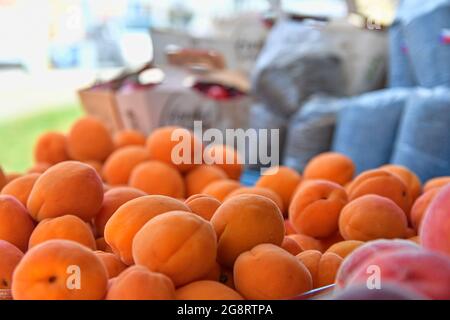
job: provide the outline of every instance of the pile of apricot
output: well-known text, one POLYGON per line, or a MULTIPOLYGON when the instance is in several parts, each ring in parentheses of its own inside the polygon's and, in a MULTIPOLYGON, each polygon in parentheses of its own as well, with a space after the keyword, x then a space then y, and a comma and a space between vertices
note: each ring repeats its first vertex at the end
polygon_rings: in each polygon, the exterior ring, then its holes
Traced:
POLYGON ((67 134, 49 132, 39 138, 34 148, 35 164, 24 174, 0 172, 0 291, 10 293, 12 299, 218 299, 288 299, 297 297, 313 289, 335 284, 334 299, 398 297, 408 299, 450 299, 450 177, 441 177, 422 183, 413 172, 402 166, 389 165, 355 175, 355 167, 351 159, 341 154, 329 152, 312 158, 302 174, 282 165, 267 170, 252 187, 245 187, 238 182, 244 168, 240 162, 211 164, 210 158, 222 155, 237 160, 240 156, 233 148, 220 145, 206 147, 191 131, 177 127, 163 127, 155 130, 147 137, 133 130, 125 130, 112 135, 100 121, 90 116, 77 121, 67 134), (385 296, 366 289, 369 267, 378 266, 385 296), (182 157, 189 160, 181 163, 173 161, 173 152, 179 142, 172 139, 179 129, 191 147, 182 157))

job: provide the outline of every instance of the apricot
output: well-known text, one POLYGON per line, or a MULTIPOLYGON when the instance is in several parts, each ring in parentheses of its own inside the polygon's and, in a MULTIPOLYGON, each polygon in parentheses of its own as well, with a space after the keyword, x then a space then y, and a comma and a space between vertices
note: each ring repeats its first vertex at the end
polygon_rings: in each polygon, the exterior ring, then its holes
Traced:
POLYGON ((133 239, 138 231, 150 220, 158 215, 171 211, 178 210, 190 212, 190 210, 185 204, 178 200, 166 196, 156 195, 150 195, 136 198, 127 202, 118 208, 106 223, 104 231, 104 236, 106 241, 110 246, 115 254, 119 256, 123 262, 129 265, 133 264, 132 247, 133 239))
POLYGON ((28 198, 35 183, 41 174, 35 173, 31 173, 33 174, 28 174, 15 179, 9 183, 1 190, 1 194, 6 195, 10 195, 14 197, 18 200, 25 206, 27 205, 28 198))
POLYGON ((315 180, 300 188, 293 198, 289 210, 289 220, 296 231, 303 234, 318 238, 323 238, 328 237, 336 233, 338 229, 338 222, 340 213, 342 209, 347 203, 347 195, 344 188, 335 183, 323 180, 315 180))
POLYGON ((37 163, 44 162, 52 165, 60 162, 70 160, 66 150, 66 136, 60 133, 56 132, 48 132, 41 135, 38 139, 35 145, 34 150, 34 158, 37 163))
POLYGON ((414 172, 403 166, 390 164, 391 165, 385 165, 379 168, 389 172, 397 176, 408 188, 411 200, 413 202, 419 197, 422 191, 422 185, 420 180, 414 172))
POLYGON ((67 150, 71 159, 80 161, 93 160, 102 162, 114 151, 114 145, 112 137, 108 129, 98 118, 87 116, 76 121, 72 126, 67 136, 67 150))
POLYGON ((282 299, 290 298, 312 289, 312 277, 308 270, 298 259, 279 247, 271 244, 259 244, 249 251, 242 253, 237 259, 234 268, 234 279, 237 291, 247 299, 257 300, 282 299))
POLYGON ((231 179, 235 180, 239 180, 241 176, 244 169, 243 159, 237 150, 227 145, 214 144, 207 147, 204 152, 204 159, 205 163, 209 164, 213 164, 221 168, 227 175, 231 179))
POLYGON ((184 211, 172 211, 160 215, 152 219, 148 222, 139 230, 134 238, 132 249, 134 261, 139 265, 144 265, 150 270, 156 272, 160 272, 171 278, 176 287, 181 286, 202 278, 210 271, 216 261, 217 245, 217 239, 213 228, 209 222, 192 213, 184 211))
POLYGON ((237 195, 244 194, 253 194, 263 196, 273 201, 279 208, 281 212, 284 212, 283 202, 280 196, 272 190, 267 188, 259 187, 242 187, 232 192, 228 195, 226 199, 230 198, 237 195))
POLYGON ((129 146, 117 150, 112 153, 107 159, 103 167, 102 171, 102 175, 106 183, 113 185, 124 185, 128 184, 131 174, 134 168, 138 165, 149 160, 148 152, 144 147, 138 146, 129 146))
POLYGON ((87 160, 82 162, 90 166, 98 173, 100 177, 102 177, 103 163, 102 163, 98 161, 92 160, 87 160))
POLYGON ((442 188, 431 203, 423 219, 423 221, 419 231, 420 241, 424 248, 442 253, 450 256, 450 183, 442 188))
POLYGON ((13 275, 12 290, 13 298, 17 300, 96 300, 103 299, 106 292, 107 284, 107 273, 105 268, 99 258, 88 248, 75 242, 67 240, 50 240, 39 245, 31 249, 27 252, 19 263, 13 275))
POLYGON ((342 154, 334 152, 326 152, 313 157, 307 164, 303 173, 305 179, 319 179, 332 181, 343 186, 352 180, 355 170, 355 166, 352 160, 348 157, 342 154))
POLYGON ((232 197, 224 202, 216 211, 211 221, 218 238, 218 261, 221 265, 231 268, 239 255, 243 252, 250 250, 255 246, 262 243, 269 243, 280 246, 284 238, 284 221, 281 213, 277 205, 272 201, 264 197, 257 195, 244 195, 232 197))
POLYGON ((93 250, 96 250, 96 244, 94 236, 89 226, 82 220, 79 217, 71 215, 66 215, 60 217, 45 219, 40 222, 39 223, 31 234, 28 247, 31 248, 43 242, 54 239, 61 239, 70 240, 81 244, 93 250))
POLYGON ((417 199, 414 203, 411 209, 410 216, 410 220, 413 227, 416 232, 418 232, 420 228, 421 223, 426 212, 431 203, 440 191, 440 187, 436 187, 430 189, 424 193, 419 197, 417 199))
POLYGON ((105 237, 100 237, 95 240, 96 242, 96 246, 97 250, 103 251, 104 252, 113 253, 112 249, 111 248, 106 242, 104 238, 105 237))
POLYGON ((67 161, 56 164, 41 175, 35 183, 31 192, 27 203, 27 207, 31 215, 35 220, 40 221, 46 218, 52 218, 69 214, 77 216, 86 221, 90 221, 98 212, 102 204, 103 198, 103 185, 101 179, 95 170, 91 167, 80 162, 72 161, 67 161))
POLYGON ((158 161, 148 161, 142 163, 135 167, 131 174, 129 181, 129 186, 142 190, 148 194, 163 195, 175 198, 183 198, 185 195, 185 188, 183 179, 180 173, 176 169, 165 163, 158 161))
POLYGON ((295 256, 301 252, 302 252, 302 248, 300 246, 296 241, 291 238, 285 236, 281 245, 281 249, 282 248, 288 252, 295 256))
MULTIPOLYGON (((24 175, 23 174, 15 172, 11 172, 3 176, 6 180, 6 184, 7 184, 20 177, 24 175)), ((1 185, 1 179, 2 181, 1 172, 0 174, 0 185, 1 185)), ((1 186, 0 186, 0 190, 1 190, 1 186)), ((1 167, 0 169, 1 171, 1 167)))
POLYGON ((206 165, 201 165, 187 173, 185 177, 186 192, 188 196, 201 193, 202 190, 211 183, 215 181, 227 179, 227 175, 223 170, 216 166, 206 165))
POLYGON ((235 190, 240 188, 241 184, 237 181, 229 179, 224 179, 226 180, 219 180, 211 183, 206 186, 201 192, 203 194, 207 194, 214 197, 215 198, 221 202, 223 202, 228 195, 235 190))
POLYGON ((211 269, 208 272, 201 280, 207 280, 216 281, 220 281, 221 273, 221 266, 216 261, 215 263, 211 269))
POLYGON ((289 219, 285 219, 284 221, 285 229, 285 233, 286 235, 297 234, 297 233, 290 222, 289 219))
POLYGON ((312 237, 302 234, 294 234, 286 236, 294 240, 299 245, 302 250, 302 251, 311 250, 316 250, 321 252, 323 251, 322 242, 312 237))
POLYGON ((197 194, 191 196, 184 202, 191 210, 194 213, 209 221, 212 217, 217 209, 221 204, 221 202, 211 196, 203 194, 197 194))
POLYGON ((146 193, 140 190, 130 187, 117 187, 105 192, 103 202, 98 214, 95 216, 94 223, 97 235, 103 236, 105 226, 107 222, 117 209, 122 205, 133 199, 140 197, 146 196, 146 193))
POLYGON ((14 270, 22 258, 24 254, 17 247, 10 243, 4 240, 0 240, 0 257, 1 255, 0 264, 0 290, 5 289, 10 289, 11 287, 12 278, 14 270))
POLYGON ((205 280, 198 281, 192 282, 176 290, 175 296, 177 300, 243 300, 242 296, 238 293, 232 289, 225 285, 220 282, 205 280))
POLYGON ((301 181, 301 177, 299 173, 292 169, 283 165, 278 167, 273 167, 267 170, 258 180, 255 185, 256 186, 270 189, 277 193, 281 198, 283 202, 283 207, 287 210, 289 206, 294 193, 297 187, 301 181))
POLYGON ((428 180, 425 184, 423 190, 425 192, 433 188, 446 186, 445 185, 450 183, 450 176, 442 176, 444 177, 439 177, 428 180))
POLYGON ((407 220, 403 211, 390 199, 376 195, 369 194, 358 198, 352 201, 344 207, 339 218, 339 229, 341 234, 345 240, 355 240, 366 241, 384 238, 389 239, 405 237, 407 230, 407 220))
POLYGON ((319 240, 321 248, 322 248, 322 252, 325 252, 328 248, 337 243, 345 240, 342 236, 338 230, 337 232, 336 232, 330 236, 325 238, 317 239, 318 240, 319 240))
POLYGON ((357 248, 364 244, 364 242, 356 240, 345 240, 347 241, 342 241, 334 244, 327 249, 326 252, 334 253, 338 255, 344 259, 345 258, 357 248))
POLYGON ((115 135, 114 133, 113 139, 116 150, 117 149, 127 146, 145 146, 146 140, 146 139, 145 135, 140 132, 136 130, 130 129, 125 129, 120 131, 118 131, 115 135))
POLYGON ((51 164, 44 162, 38 162, 40 163, 35 163, 32 167, 27 170, 27 172, 28 174, 33 173, 43 173, 48 170, 51 166, 51 164))
POLYGON ((148 269, 142 266, 135 265, 130 267, 121 273, 118 277, 113 280, 106 296, 106 300, 175 300, 175 289, 171 279, 163 274, 149 271, 148 269))
POLYGON ((304 265, 309 271, 312 277, 313 283, 313 288, 318 288, 326 286, 334 283, 338 269, 343 260, 343 258, 334 253, 328 252, 323 254, 319 251, 315 250, 308 250, 302 252, 296 256, 304 265))
POLYGON ((18 200, 11 196, 7 195, 0 195, 0 240, 5 240, 16 246, 24 253, 27 249, 30 236, 34 228, 34 223, 26 209, 18 200))
POLYGON ((0 192, 7 183, 7 180, 5 175, 1 167, 0 168, 0 192))
POLYGON ((368 194, 373 194, 388 198, 395 202, 404 212, 406 215, 409 213, 411 205, 411 200, 408 189, 401 179, 395 175, 385 170, 377 169, 366 171, 355 178, 348 191, 349 200, 351 201, 368 194))
POLYGON ((175 166, 180 172, 186 172, 194 168, 197 163, 201 163, 203 150, 202 143, 194 134, 192 131, 176 126, 167 126, 156 129, 152 132, 146 142, 146 147, 149 153, 150 159, 160 161, 175 166))
POLYGON ((101 251, 94 251, 95 255, 101 260, 104 266, 107 271, 108 277, 109 279, 113 278, 117 276, 129 266, 126 265, 115 255, 114 254, 101 251))
POLYGON ((381 288, 375 290, 373 289, 369 289, 366 284, 362 285, 356 285, 349 287, 344 290, 337 291, 333 296, 331 300, 425 300, 426 297, 401 285, 397 283, 383 283, 381 288))

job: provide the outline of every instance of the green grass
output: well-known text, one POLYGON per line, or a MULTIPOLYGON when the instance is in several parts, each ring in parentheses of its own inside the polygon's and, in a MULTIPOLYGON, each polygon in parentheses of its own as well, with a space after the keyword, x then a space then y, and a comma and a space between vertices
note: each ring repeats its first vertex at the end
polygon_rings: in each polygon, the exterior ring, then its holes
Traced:
POLYGON ((75 105, 64 105, 58 107, 32 114, 19 118, 6 121, 0 121, 0 166, 7 172, 23 172, 33 164, 33 147, 39 135, 46 131, 53 130, 66 132, 75 119, 81 115, 82 111, 80 107, 75 105))

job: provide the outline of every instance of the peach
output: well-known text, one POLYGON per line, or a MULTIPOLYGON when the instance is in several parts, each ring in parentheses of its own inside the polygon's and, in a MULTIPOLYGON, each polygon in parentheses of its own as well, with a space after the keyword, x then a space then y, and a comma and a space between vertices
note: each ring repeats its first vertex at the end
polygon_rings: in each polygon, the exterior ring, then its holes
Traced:
POLYGON ((341 234, 345 240, 355 240, 366 241, 384 238, 388 239, 399 238, 405 238, 407 230, 407 220, 403 211, 390 199, 376 195, 365 195, 352 201, 344 207, 339 218, 339 229, 341 234))
POLYGON ((220 168, 216 166, 206 165, 201 165, 187 173, 185 177, 186 192, 188 196, 201 193, 203 189, 211 183, 219 180, 223 180, 227 179, 226 173, 220 168))
POLYGON ((33 173, 43 173, 48 170, 51 166, 51 164, 44 162, 38 162, 40 163, 35 163, 32 167, 27 170, 27 172, 28 174, 33 173))
POLYGON ((151 160, 157 160, 176 167, 180 172, 186 172, 194 168, 197 163, 202 163, 202 142, 196 137, 192 131, 176 126, 167 126, 156 129, 151 133, 146 142, 146 146, 151 160))
POLYGON ((321 241, 309 236, 301 234, 294 234, 286 236, 297 242, 297 243, 303 251, 310 250, 316 250, 321 252, 324 250, 323 249, 321 241))
POLYGON ((231 179, 238 181, 244 169, 243 160, 238 152, 238 151, 227 145, 214 144, 207 147, 204 152, 204 159, 205 163, 209 164, 213 164, 221 168, 227 175, 231 179))
POLYGON ((46 218, 52 218, 69 214, 77 216, 86 221, 89 221, 96 215, 100 208, 103 200, 103 187, 101 179, 95 170, 91 167, 80 162, 72 161, 66 161, 55 165, 42 174, 35 183, 29 197, 27 204, 28 209, 31 215, 35 220, 40 221, 46 218))
POLYGON ((349 287, 344 290, 336 291, 331 300, 425 300, 426 297, 410 289, 396 283, 384 283, 380 289, 370 289, 365 285, 356 285, 349 287))
POLYGON ((318 288, 326 286, 334 283, 338 269, 342 262, 343 258, 334 253, 328 252, 323 254, 319 251, 315 250, 308 250, 302 252, 296 256, 304 265, 309 271, 312 277, 313 288, 318 288))
POLYGON ((0 257, 1 255, 0 264, 0 290, 5 289, 10 289, 11 287, 12 278, 14 270, 22 258, 24 254, 17 247, 10 243, 4 240, 0 240, 0 257))
POLYGON ((171 279, 161 273, 151 272, 146 267, 136 265, 130 267, 124 271, 116 278, 112 282, 106 297, 107 300, 171 300, 175 299, 175 289, 171 279))
POLYGON ((16 246, 24 253, 27 249, 30 236, 34 228, 34 223, 26 209, 18 200, 11 196, 7 195, 0 195, 0 240, 5 240, 16 246))
POLYGON ((157 216, 166 212, 177 210, 191 211, 186 205, 180 201, 166 196, 156 195, 139 197, 129 201, 119 207, 107 222, 105 226, 104 233, 105 240, 110 246, 115 254, 119 256, 123 262, 129 265, 133 264, 132 247, 133 240, 137 232, 150 220, 157 216))
POLYGON ((37 163, 44 162, 44 163, 55 164, 64 161, 70 160, 66 150, 66 136, 60 133, 56 132, 47 132, 39 137, 35 145, 34 150, 34 158, 37 163))
POLYGON ((218 261, 221 265, 231 268, 239 255, 243 252, 250 250, 255 246, 262 243, 270 243, 280 246, 283 240, 285 231, 282 215, 277 205, 272 201, 264 197, 257 195, 238 195, 227 200, 218 208, 211 221, 218 238, 218 261))
POLYGON ((292 169, 283 165, 278 167, 273 167, 267 170, 259 179, 254 186, 267 188, 272 190, 278 194, 281 198, 283 202, 283 207, 287 210, 289 206, 294 193, 297 187, 301 181, 301 177, 299 173, 292 169))
POLYGON ((439 192, 441 188, 436 187, 430 189, 424 193, 419 197, 417 199, 414 203, 411 209, 410 216, 410 220, 413 227, 416 232, 418 232, 425 213, 432 202, 439 192))
POLYGON ((100 259, 104 266, 107 272, 108 276, 109 279, 113 278, 117 276, 129 266, 126 265, 116 256, 114 254, 101 251, 94 251, 95 255, 100 259))
POLYGON ((442 188, 431 203, 423 219, 423 221, 419 231, 420 241, 424 248, 443 253, 450 256, 450 184, 442 188))
POLYGON ((28 174, 15 179, 9 183, 1 190, 1 194, 6 195, 10 195, 14 197, 18 200, 25 206, 27 205, 28 198, 35 183, 41 174, 35 173, 31 173, 33 174, 28 174))
POLYGON ((140 190, 130 187, 117 187, 105 192, 103 202, 98 214, 95 216, 94 223, 97 235, 103 236, 106 223, 118 208, 129 201, 134 199, 140 197, 146 196, 146 194, 140 190))
POLYGON ((326 252, 334 253, 338 255, 344 259, 345 258, 356 249, 359 247, 364 244, 364 242, 356 240, 345 240, 347 241, 343 241, 336 243, 328 248, 326 252))
POLYGON ((138 146, 129 146, 117 150, 110 155, 107 159, 103 167, 102 171, 102 175, 106 183, 110 185, 124 185, 128 184, 131 174, 134 168, 140 164, 149 160, 148 152, 144 147, 138 146))
POLYGON ((420 180, 416 174, 407 168, 403 166, 390 164, 391 165, 385 165, 379 168, 391 173, 395 175, 406 185, 409 190, 410 197, 412 202, 419 197, 422 191, 422 185, 420 180))
POLYGON ((66 240, 51 240, 38 245, 27 252, 19 263, 13 275, 12 290, 13 298, 17 300, 88 300, 103 299, 106 292, 107 284, 107 273, 105 268, 99 258, 89 249, 84 246, 72 241, 66 240))
POLYGON ((31 234, 28 247, 31 248, 43 242, 54 239, 63 239, 77 242, 93 250, 96 250, 96 244, 94 236, 89 226, 82 220, 76 216, 70 215, 66 215, 60 217, 45 219, 40 222, 39 223, 31 234))
POLYGON ((237 181, 230 179, 226 179, 224 180, 219 180, 211 183, 206 186, 201 192, 203 194, 207 194, 214 197, 215 198, 221 202, 223 202, 228 195, 235 190, 239 189, 242 185, 237 181))
POLYGON ((96 118, 88 116, 80 119, 73 124, 67 136, 67 150, 71 159, 80 161, 93 160, 102 162, 114 151, 114 144, 110 133, 105 125, 101 121, 96 118))
POLYGON ((323 180, 310 181, 310 182, 298 190, 292 200, 289 210, 289 220, 296 231, 303 234, 318 238, 326 238, 336 233, 338 229, 338 222, 340 213, 342 209, 347 203, 348 199, 344 188, 335 183, 323 180))
POLYGON ((131 174, 129 181, 129 186, 142 190, 148 194, 163 195, 178 198, 183 198, 185 195, 185 188, 183 179, 180 173, 176 169, 171 166, 159 161, 148 161, 142 163, 135 167, 131 174))
POLYGON ((433 188, 446 186, 445 185, 450 183, 450 176, 442 176, 444 177, 439 177, 428 180, 425 184, 423 190, 425 192, 433 188))
POLYGON ((243 300, 242 296, 238 293, 232 289, 225 285, 220 282, 205 280, 198 281, 192 282, 176 290, 175 296, 177 300, 243 300))
POLYGON ((202 278, 210 271, 216 261, 217 245, 217 239, 213 228, 209 222, 192 213, 183 211, 172 211, 160 215, 152 219, 143 226, 137 233, 133 241, 132 251, 134 260, 138 265, 144 265, 150 270, 156 272, 160 272, 171 278, 177 288, 178 287, 202 278))
POLYGON ((283 202, 280 196, 272 190, 267 188, 259 187, 242 187, 236 190, 235 190, 228 195, 226 199, 230 198, 237 195, 244 194, 253 194, 263 196, 273 201, 279 208, 281 212, 284 212, 283 202))
POLYGON ((293 239, 286 236, 285 236, 281 245, 281 249, 282 248, 288 252, 295 256, 301 252, 302 252, 302 249, 298 243, 294 240, 293 239))
POLYGON ((348 191, 349 200, 351 201, 368 194, 374 194, 391 199, 393 201, 403 210, 405 214, 409 213, 411 205, 411 199, 408 188, 402 181, 402 180, 395 175, 385 170, 377 169, 366 171, 355 178, 348 191))
POLYGON ((212 217, 217 209, 221 204, 221 202, 211 196, 203 194, 197 194, 190 197, 184 202, 191 210, 194 213, 209 221, 212 217))
POLYGON ((242 253, 237 259, 234 268, 234 278, 237 291, 247 299, 260 300, 287 299, 308 291, 312 289, 312 279, 311 275, 307 269, 298 259, 279 247, 271 244, 261 244, 256 246, 249 251, 242 253))
POLYGON ((315 179, 328 180, 334 182, 343 186, 352 180, 355 170, 355 166, 352 160, 348 157, 342 154, 334 152, 326 152, 316 156, 309 161, 304 170, 304 179, 315 179))
POLYGON ((118 149, 127 146, 145 146, 146 140, 146 139, 145 135, 140 132, 136 130, 130 129, 124 129, 114 134, 113 139, 114 144, 116 149, 118 149))

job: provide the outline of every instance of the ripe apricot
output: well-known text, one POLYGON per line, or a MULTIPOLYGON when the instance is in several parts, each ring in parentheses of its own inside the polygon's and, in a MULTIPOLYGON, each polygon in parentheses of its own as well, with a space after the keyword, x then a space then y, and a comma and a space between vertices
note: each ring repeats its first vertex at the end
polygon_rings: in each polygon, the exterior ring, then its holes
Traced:
POLYGON ((218 238, 218 261, 221 265, 231 268, 237 258, 242 252, 250 250, 255 246, 262 243, 271 243, 280 246, 284 237, 284 221, 281 213, 277 205, 272 201, 264 197, 257 195, 238 195, 227 200, 218 208, 211 221, 218 238))
POLYGON ((88 116, 80 119, 73 124, 67 136, 67 147, 68 153, 71 159, 80 161, 93 160, 103 162, 111 154, 114 149, 114 144, 110 133, 105 125, 101 121, 96 118, 88 116))
POLYGON ((285 229, 285 233, 286 235, 297 234, 297 233, 290 222, 289 219, 285 219, 284 221, 285 229))
POLYGON ((334 283, 336 276, 338 270, 343 260, 343 258, 334 253, 328 252, 323 254, 319 251, 315 250, 308 250, 302 252, 296 256, 305 266, 309 271, 312 277, 313 281, 313 288, 318 288, 326 286, 334 283))
POLYGON ((27 170, 27 172, 28 174, 33 173, 43 173, 48 170, 51 166, 49 163, 43 162, 38 162, 40 163, 35 163, 32 167, 27 170))
POLYGON ((286 210, 288 209, 293 195, 297 187, 301 181, 301 177, 299 173, 292 169, 283 165, 278 167, 273 167, 267 170, 264 175, 259 178, 255 185, 258 187, 262 187, 270 189, 277 193, 281 198, 283 202, 283 206, 286 210))
POLYGON ((244 194, 253 194, 263 196, 273 201, 279 208, 281 212, 284 212, 283 202, 280 196, 272 190, 267 188, 259 187, 242 187, 232 192, 228 195, 226 199, 230 198, 237 195, 244 194))
POLYGON ((134 168, 140 164, 144 162, 149 160, 148 152, 144 147, 138 146, 129 146, 117 150, 112 153, 107 159, 103 167, 102 171, 102 175, 106 183, 113 185, 124 185, 128 184, 131 174, 134 168))
POLYGON ((321 252, 323 251, 322 242, 312 237, 302 234, 293 234, 286 236, 297 242, 297 243, 303 251, 310 250, 316 250, 321 252))
POLYGON ((37 163, 43 162, 48 163, 52 165, 60 162, 70 160, 66 150, 66 136, 60 133, 56 132, 47 132, 40 136, 37 141, 34 148, 34 158, 37 163))
POLYGON ((191 210, 194 213, 209 221, 212 217, 217 209, 221 204, 221 202, 211 196, 203 194, 197 194, 193 195, 186 200, 185 203, 191 210))
POLYGON ((7 195, 0 195, 0 240, 5 240, 16 246, 24 253, 27 249, 30 236, 34 228, 34 223, 26 209, 18 200, 11 196, 7 195))
POLYGON ((95 255, 100 259, 104 266, 107 272, 108 276, 109 279, 113 278, 117 276, 128 267, 128 266, 123 263, 117 256, 112 253, 109 253, 101 251, 94 251, 95 255))
POLYGON ((339 218, 339 229, 342 236, 347 240, 353 240, 368 241, 383 238, 387 239, 402 238, 406 235, 407 227, 407 220, 403 211, 390 199, 376 195, 365 195, 352 201, 344 207, 339 218))
POLYGON ((180 201, 166 196, 156 195, 150 195, 136 198, 127 202, 118 208, 106 223, 104 231, 104 236, 106 241, 111 247, 114 253, 120 257, 122 261, 128 265, 133 264, 132 249, 132 241, 138 231, 150 220, 156 216, 166 212, 177 210, 191 211, 186 205, 180 201))
POLYGON ((185 188, 183 179, 180 173, 173 167, 163 162, 157 161, 148 161, 142 163, 135 167, 131 174, 129 181, 129 186, 142 190, 148 194, 163 195, 175 198, 183 198, 185 195, 185 188))
POLYGON ((196 137, 192 131, 176 126, 167 126, 156 129, 151 133, 146 142, 146 147, 149 153, 150 159, 160 161, 175 166, 180 172, 186 172, 194 168, 196 163, 202 161, 202 142, 196 137))
POLYGON ((404 183, 395 175, 385 170, 377 169, 366 171, 355 178, 348 191, 349 200, 351 201, 365 195, 373 194, 388 198, 395 202, 404 212, 406 215, 409 213, 411 205, 411 200, 408 189, 404 183))
POLYGON ((102 177, 103 163, 98 161, 92 160, 87 160, 82 162, 90 166, 98 173, 100 177, 102 177))
POLYGON ((302 249, 298 243, 293 239, 285 236, 281 245, 281 249, 282 248, 288 252, 295 256, 301 252, 302 252, 302 249))
POLYGON ((147 196, 144 192, 135 188, 129 187, 117 187, 105 192, 103 202, 98 214, 95 216, 94 223, 97 235, 103 236, 105 226, 107 222, 114 213, 120 206, 133 199, 140 197, 147 196))
POLYGON ((145 146, 146 140, 146 139, 145 135, 140 132, 136 130, 130 129, 124 129, 114 134, 113 139, 116 150, 117 149, 127 146, 137 145, 138 146, 145 146))
POLYGON ((216 281, 203 280, 199 281, 192 282, 176 290, 175 296, 177 300, 243 300, 242 296, 234 290, 223 284, 216 281))
POLYGON ((13 275, 12 290, 13 298, 17 300, 94 300, 103 299, 106 292, 107 284, 107 273, 105 268, 99 258, 88 248, 75 242, 67 240, 50 240, 39 245, 31 249, 27 252, 19 263, 13 275))
POLYGON ((347 203, 347 195, 344 188, 337 184, 329 181, 321 180, 315 180, 300 188, 293 198, 289 210, 289 220, 296 231, 303 234, 318 238, 324 238, 335 234, 338 229, 338 221, 341 210, 347 203))
POLYGON ((56 164, 41 175, 35 183, 31 192, 27 203, 27 207, 31 215, 35 220, 40 221, 46 218, 52 218, 69 214, 77 216, 86 221, 89 221, 96 215, 100 208, 103 200, 103 185, 101 179, 95 170, 91 167, 80 162, 72 161, 67 161, 56 164))
POLYGON ((113 253, 113 251, 109 245, 106 242, 104 238, 105 237, 100 237, 95 240, 96 242, 96 246, 97 250, 103 251, 104 252, 113 253))
POLYGON ((132 249, 134 261, 138 264, 146 266, 149 270, 162 273, 171 278, 176 287, 181 286, 204 277, 211 269, 216 261, 217 245, 217 239, 213 228, 209 222, 192 213, 183 211, 172 211, 157 216, 149 221, 139 230, 134 238, 132 249))
POLYGON ((207 147, 204 152, 204 159, 205 163, 209 164, 213 164, 221 168, 227 175, 231 179, 235 180, 239 180, 244 168, 243 160, 239 154, 238 151, 227 145, 214 144, 207 147))
POLYGON ((171 279, 163 274, 149 271, 148 269, 142 266, 135 265, 130 267, 124 271, 116 278, 114 278, 106 296, 106 300, 175 300, 175 289, 171 279))
POLYGON ((28 198, 35 183, 41 174, 35 173, 27 174, 16 179, 15 179, 9 183, 1 190, 1 194, 6 195, 10 195, 14 197, 18 200, 25 206, 27 205, 28 198))
MULTIPOLYGON (((11 182, 16 179, 22 176, 23 176, 23 174, 15 172, 11 172, 3 176, 6 180, 6 184, 11 182)), ((0 174, 0 191, 1 189, 1 184, 2 176, 0 172, 0 174)), ((1 171, 1 167, 0 169, 1 171)))
POLYGON ((0 192, 7 183, 7 180, 5 175, 1 167, 0 168, 0 192))
POLYGON ((345 258, 358 247, 364 244, 364 242, 356 240, 345 240, 347 241, 342 241, 334 244, 327 249, 326 252, 329 252, 334 253, 338 255, 343 258, 345 258))
POLYGON ((187 196, 201 193, 202 190, 211 183, 215 181, 227 179, 227 175, 223 170, 216 166, 208 165, 201 165, 196 168, 188 172, 185 178, 186 192, 187 196))
POLYGON ((417 199, 414 203, 411 209, 410 216, 410 220, 412 225, 417 232, 420 228, 420 226, 426 211, 431 203, 439 192, 441 188, 437 187, 430 189, 424 193, 419 197, 417 199))
POLYGON ((322 248, 322 252, 326 251, 328 248, 337 243, 345 240, 342 236, 338 230, 337 232, 326 238, 316 239, 319 240, 321 248, 322 248))
POLYGON ((38 224, 32 233, 29 240, 29 249, 43 242, 54 239, 61 239, 70 240, 81 244, 93 250, 96 250, 96 244, 94 236, 89 226, 82 220, 79 217, 71 215, 66 215, 60 217, 45 219, 38 224))
POLYGON ((0 257, 1 255, 0 264, 0 289, 10 289, 11 287, 12 278, 14 270, 22 258, 24 254, 17 247, 10 243, 4 240, 0 240, 0 257))
POLYGON ((201 192, 203 194, 207 194, 214 197, 215 198, 221 202, 223 202, 228 195, 229 194, 235 190, 241 187, 240 183, 237 181, 229 179, 224 179, 226 180, 221 180, 215 181, 207 185, 201 192))
POLYGON ((422 191, 422 185, 420 180, 416 174, 404 166, 390 164, 392 165, 385 165, 379 168, 389 172, 395 175, 402 180, 402 182, 406 185, 409 190, 410 197, 412 202, 419 197, 422 191))
POLYGON ((327 152, 318 155, 311 159, 306 166, 303 173, 305 179, 320 179, 332 181, 343 186, 352 180, 355 170, 355 166, 352 160, 348 157, 342 154, 334 152, 327 152))
POLYGON ((425 184, 423 190, 425 192, 433 188, 446 186, 445 185, 450 183, 450 176, 442 176, 444 177, 439 177, 428 180, 425 184))
POLYGON ((242 253, 237 259, 234 268, 234 279, 237 291, 247 299, 287 299, 308 291, 312 289, 312 279, 311 275, 307 269, 298 259, 279 247, 271 244, 260 244, 249 251, 242 253))

